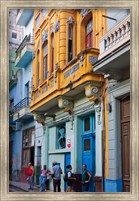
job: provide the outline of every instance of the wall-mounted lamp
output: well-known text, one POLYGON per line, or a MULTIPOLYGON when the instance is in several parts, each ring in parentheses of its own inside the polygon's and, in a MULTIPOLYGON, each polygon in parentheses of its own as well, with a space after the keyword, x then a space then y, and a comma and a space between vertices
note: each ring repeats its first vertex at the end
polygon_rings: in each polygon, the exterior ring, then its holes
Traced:
POLYGON ((109 102, 106 106, 106 108, 109 113, 112 112, 112 106, 109 102))

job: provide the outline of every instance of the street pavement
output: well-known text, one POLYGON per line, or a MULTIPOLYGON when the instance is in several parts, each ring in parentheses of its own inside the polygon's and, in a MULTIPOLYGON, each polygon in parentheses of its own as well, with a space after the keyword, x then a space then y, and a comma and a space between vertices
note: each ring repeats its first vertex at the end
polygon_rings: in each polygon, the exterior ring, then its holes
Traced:
MULTIPOLYGON (((28 189, 29 187, 28 183, 17 182, 13 181, 9 181, 9 185, 15 186, 16 187, 27 192, 38 192, 42 193, 44 192, 40 192, 39 185, 34 185, 34 190, 30 190, 28 189)), ((48 190, 44 193, 49 192, 53 192, 50 190, 48 190)))

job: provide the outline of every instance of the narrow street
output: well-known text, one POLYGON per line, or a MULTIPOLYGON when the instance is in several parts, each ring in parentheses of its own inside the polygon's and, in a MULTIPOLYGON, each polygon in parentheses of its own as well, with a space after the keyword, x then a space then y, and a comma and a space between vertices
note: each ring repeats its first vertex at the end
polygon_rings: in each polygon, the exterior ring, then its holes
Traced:
POLYGON ((9 192, 27 192, 27 191, 12 185, 9 185, 9 192))
POLYGON ((109 8, 99 9, 42 9, 10 9, 9 14, 9 128, 9 164, 10 192, 44 192, 48 188, 48 192, 53 192, 54 188, 53 183, 58 185, 58 191, 65 192, 67 188, 65 181, 63 179, 64 174, 70 171, 70 176, 74 175, 75 182, 69 181, 70 185, 69 192, 72 188, 75 192, 130 192, 130 182, 131 178, 130 169, 130 119, 130 92, 131 88, 130 83, 130 40, 131 24, 130 9, 113 9, 109 8))

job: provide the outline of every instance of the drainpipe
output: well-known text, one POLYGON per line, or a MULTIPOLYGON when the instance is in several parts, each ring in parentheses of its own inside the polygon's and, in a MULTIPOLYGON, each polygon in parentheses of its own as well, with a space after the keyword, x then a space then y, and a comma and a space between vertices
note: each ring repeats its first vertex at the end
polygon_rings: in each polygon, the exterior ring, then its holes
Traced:
POLYGON ((105 157, 104 150, 104 142, 103 144, 104 140, 104 132, 106 131, 102 130, 102 192, 104 192, 104 169, 105 171, 104 166, 105 163, 103 162, 105 162, 104 157, 105 157))

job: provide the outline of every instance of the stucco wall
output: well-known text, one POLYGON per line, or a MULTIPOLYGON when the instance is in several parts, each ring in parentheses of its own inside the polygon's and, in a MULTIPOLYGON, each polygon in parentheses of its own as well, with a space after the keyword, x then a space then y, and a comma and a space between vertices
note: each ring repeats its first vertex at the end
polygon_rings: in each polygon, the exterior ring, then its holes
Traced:
POLYGON ((124 82, 116 85, 110 88, 109 93, 109 101, 112 107, 112 112, 109 113, 108 125, 109 131, 108 143, 109 161, 109 178, 112 179, 117 179, 121 178, 122 175, 121 170, 121 142, 120 123, 120 101, 119 99, 124 95, 130 92, 130 84, 129 80, 128 80, 124 82))
POLYGON ((15 180, 19 180, 21 171, 21 167, 22 153, 22 135, 21 131, 19 131, 12 133, 10 136, 9 141, 12 141, 13 143, 13 151, 12 158, 13 156, 12 171, 12 178, 15 180))

